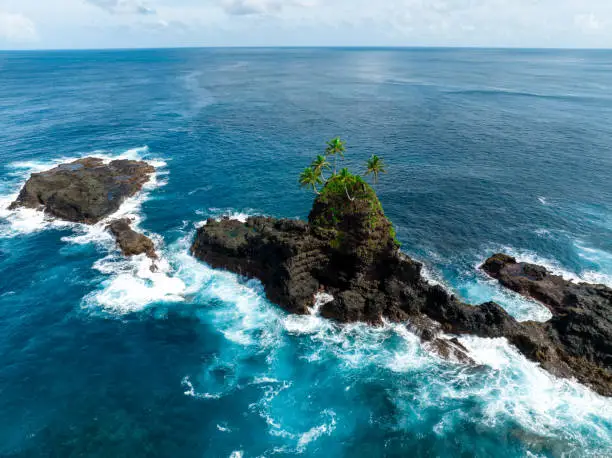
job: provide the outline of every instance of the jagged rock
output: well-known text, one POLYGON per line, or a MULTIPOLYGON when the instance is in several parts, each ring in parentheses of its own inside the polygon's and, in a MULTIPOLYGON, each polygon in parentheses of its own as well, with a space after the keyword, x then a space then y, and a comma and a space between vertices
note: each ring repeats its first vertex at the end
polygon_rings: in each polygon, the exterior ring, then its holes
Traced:
POLYGON ((120 249, 125 256, 133 256, 142 254, 146 254, 150 258, 154 260, 158 259, 153 241, 144 235, 137 232, 132 229, 131 226, 132 221, 127 218, 112 221, 108 226, 108 228, 115 238, 120 249))
POLYGON ((540 302, 549 308, 553 316, 551 320, 541 325, 531 324, 545 334, 548 344, 524 349, 534 353, 534 358, 544 365, 556 365, 555 360, 559 360, 567 366, 569 374, 592 385, 600 385, 599 391, 609 395, 612 394, 612 289, 606 286, 572 282, 551 273, 544 267, 527 263, 517 262, 515 258, 502 254, 495 254, 484 262, 482 269, 506 287, 540 302))
POLYGON ((27 207, 41 209, 58 218, 69 221, 90 224, 94 224, 118 210, 125 199, 136 194, 149 179, 156 169, 145 162, 128 160, 116 160, 107 164, 101 159, 90 157, 60 165, 48 171, 33 174, 22 189, 16 201, 11 204, 10 208, 27 207))
POLYGON ((472 360, 459 342, 440 338, 440 333, 469 334, 490 338, 505 337, 530 359, 540 362, 544 368, 560 376, 577 378, 605 395, 612 395, 612 380, 607 376, 601 377, 601 368, 596 363, 580 364, 586 360, 578 352, 573 360, 565 351, 555 330, 550 323, 519 323, 500 306, 491 302, 478 306, 466 305, 437 285, 429 285, 421 275, 421 265, 399 251, 392 226, 386 217, 374 192, 368 185, 360 181, 348 193, 331 179, 316 199, 307 224, 301 221, 254 217, 242 222, 226 218, 219 221, 211 219, 198 230, 191 250, 193 255, 214 267, 226 269, 239 274, 260 279, 270 300, 291 312, 305 314, 312 307, 314 294, 322 289, 334 296, 333 300, 320 307, 321 316, 343 322, 361 321, 378 324, 384 319, 406 323, 431 349, 444 356, 468 362, 472 360))

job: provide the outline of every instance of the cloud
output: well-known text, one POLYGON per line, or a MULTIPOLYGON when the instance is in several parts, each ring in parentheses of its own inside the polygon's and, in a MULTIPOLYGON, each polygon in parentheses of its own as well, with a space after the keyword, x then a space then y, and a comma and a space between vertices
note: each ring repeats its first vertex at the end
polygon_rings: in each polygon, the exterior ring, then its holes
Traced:
POLYGON ((286 45, 323 46, 482 46, 553 47, 612 47, 612 0, 197 0, 0 0, 0 10, 11 10, 11 18, 4 16, 0 25, 0 41, 7 47, 9 34, 12 40, 30 40, 38 34, 41 38, 35 47, 114 47, 286 45), (118 27, 132 31, 129 35, 117 33, 118 27))
POLYGON ((155 15, 157 11, 140 0, 86 0, 86 2, 96 6, 112 14, 125 14, 148 15, 155 15))
POLYGON ((579 14, 575 16, 574 21, 576 25, 586 33, 595 32, 602 30, 604 26, 603 22, 598 19, 594 14, 590 13, 591 14, 579 14))
POLYGON ((9 42, 18 43, 24 43, 37 41, 38 35, 35 23, 30 19, 22 14, 0 11, 0 40, 3 39, 9 42))
POLYGON ((223 0, 221 5, 225 12, 230 15, 242 16, 253 15, 270 15, 279 13, 286 7, 296 6, 301 7, 312 6, 308 2, 292 0, 223 0))

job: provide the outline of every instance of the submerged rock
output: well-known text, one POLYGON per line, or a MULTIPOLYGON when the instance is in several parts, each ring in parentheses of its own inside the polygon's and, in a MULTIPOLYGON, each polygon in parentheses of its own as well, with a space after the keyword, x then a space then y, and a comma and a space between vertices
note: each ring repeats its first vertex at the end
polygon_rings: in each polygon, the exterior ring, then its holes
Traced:
POLYGON ((108 228, 115 238, 120 249, 125 256, 133 256, 142 254, 146 254, 150 258, 154 260, 158 258, 153 241, 144 235, 137 232, 132 229, 131 226, 132 221, 127 218, 112 221, 108 226, 108 228))
POLYGON ((125 199, 137 194, 155 171, 154 167, 142 161, 124 160, 116 160, 107 164, 99 158, 88 157, 66 164, 60 165, 48 171, 33 174, 23 187, 16 201, 11 204, 10 209, 21 207, 41 209, 56 217, 67 221, 89 224, 94 224, 118 210, 125 199))
POLYGON ((191 249, 193 255, 216 268, 226 269, 239 274, 260 279, 270 300, 292 313, 307 314, 316 293, 323 290, 334 296, 333 300, 320 307, 321 316, 343 322, 363 321, 378 325, 383 319, 404 323, 424 341, 429 348, 444 356, 467 362, 472 361, 459 341, 440 338, 442 332, 458 335, 469 334, 490 338, 505 337, 525 355, 556 375, 576 378, 604 395, 612 395, 612 380, 603 362, 609 360, 609 340, 595 344, 599 337, 594 336, 593 347, 588 349, 577 344, 571 353, 565 340, 577 340, 580 332, 600 331, 586 322, 595 315, 579 315, 584 319, 571 321, 576 330, 565 329, 555 323, 518 322, 496 303, 491 302, 476 306, 463 303, 437 285, 429 285, 421 275, 421 265, 399 251, 392 225, 386 217, 374 192, 366 183, 359 180, 349 192, 331 178, 315 201, 308 222, 252 216, 244 222, 227 218, 218 221, 210 218, 198 231, 191 249), (592 358, 596 353, 603 357, 608 352, 605 359, 592 358))

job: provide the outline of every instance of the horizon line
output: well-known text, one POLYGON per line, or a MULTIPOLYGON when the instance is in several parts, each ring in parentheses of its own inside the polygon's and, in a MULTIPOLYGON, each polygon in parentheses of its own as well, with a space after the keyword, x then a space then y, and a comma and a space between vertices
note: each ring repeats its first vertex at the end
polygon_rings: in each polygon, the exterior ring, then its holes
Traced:
POLYGON ((0 52, 54 52, 115 51, 140 51, 171 50, 226 49, 324 49, 349 50, 354 49, 387 50, 428 50, 513 50, 536 51, 612 51, 612 48, 600 47, 530 47, 508 46, 471 46, 437 45, 433 46, 425 45, 308 45, 295 45, 291 46, 281 45, 264 45, 260 46, 254 45, 220 45, 218 46, 170 46, 148 47, 98 47, 86 48, 0 48, 0 52))

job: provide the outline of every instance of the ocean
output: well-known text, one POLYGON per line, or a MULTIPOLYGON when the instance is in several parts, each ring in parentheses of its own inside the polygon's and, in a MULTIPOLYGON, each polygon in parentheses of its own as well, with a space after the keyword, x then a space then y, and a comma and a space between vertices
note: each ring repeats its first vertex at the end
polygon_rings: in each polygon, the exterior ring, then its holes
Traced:
POLYGON ((265 298, 260 283, 210 268, 188 254, 197 227, 210 217, 257 215, 306 218, 314 195, 298 187, 297 176, 332 136, 341 136, 348 144, 343 165, 359 171, 372 153, 384 157, 388 171, 376 186, 386 214, 394 222, 403 251, 424 263, 427 276, 473 304, 494 299, 519 320, 547 320, 551 314, 542 306, 504 290, 477 270, 480 263, 499 250, 542 265, 569 278, 612 285, 612 51, 445 49, 292 49, 286 48, 23 52, 0 52, 0 457, 397 457, 575 457, 612 455, 612 402, 570 380, 556 378, 529 361, 503 339, 460 338, 478 365, 463 365, 431 354, 403 325, 337 325, 318 316, 291 316, 265 298), (68 160, 88 156, 150 160, 158 169, 154 180, 119 209, 159 245, 160 271, 152 274, 143 258, 123 259, 103 224, 87 227, 54 221, 32 210, 9 211, 8 207, 29 175, 68 160))

